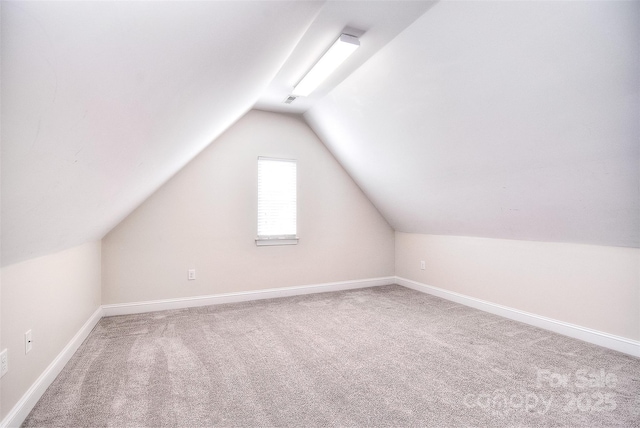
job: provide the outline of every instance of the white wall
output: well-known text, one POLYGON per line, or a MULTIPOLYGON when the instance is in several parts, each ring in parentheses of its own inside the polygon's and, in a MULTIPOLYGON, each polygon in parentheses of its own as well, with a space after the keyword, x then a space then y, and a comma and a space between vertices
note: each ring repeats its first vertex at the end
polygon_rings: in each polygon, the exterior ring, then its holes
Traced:
POLYGON ((640 249, 560 243, 507 240, 467 237, 412 234, 396 232, 396 258, 395 271, 397 276, 535 314, 635 340, 640 339, 640 249), (420 270, 420 260, 426 261, 426 270, 420 270))
POLYGON ((68 250, 3 267, 1 271, 2 281, 2 299, 1 306, 2 322, 1 349, 7 348, 9 352, 9 372, 1 379, 0 420, 4 418, 27 390, 58 355, 91 316, 100 307, 101 253, 100 242, 91 242, 68 250), (24 332, 32 330, 33 347, 29 354, 24 353, 24 332))
POLYGON ((301 118, 254 110, 241 119, 108 234, 102 240, 102 304, 109 304, 243 291, 389 276, 394 273, 394 232, 384 219, 301 118), (294 246, 255 247, 257 221, 257 156, 298 159, 298 224, 299 244, 294 246), (197 280, 187 281, 188 268, 196 268, 197 280))

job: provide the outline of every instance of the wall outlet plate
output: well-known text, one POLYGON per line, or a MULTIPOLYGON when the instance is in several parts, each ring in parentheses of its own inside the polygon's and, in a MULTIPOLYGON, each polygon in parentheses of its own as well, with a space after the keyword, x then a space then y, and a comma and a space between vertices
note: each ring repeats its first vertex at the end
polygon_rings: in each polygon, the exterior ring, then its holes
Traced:
POLYGON ((188 272, 188 280, 195 280, 196 278, 196 274, 195 269, 189 269, 188 272))
POLYGON ((32 332, 33 331, 29 330, 25 333, 25 354, 29 353, 31 351, 32 347, 32 332))
POLYGON ((8 351, 9 350, 5 349, 0 353, 0 377, 4 376, 8 371, 8 351))
POLYGON ((421 270, 425 270, 426 269, 426 265, 425 261, 420 261, 420 268, 421 270))

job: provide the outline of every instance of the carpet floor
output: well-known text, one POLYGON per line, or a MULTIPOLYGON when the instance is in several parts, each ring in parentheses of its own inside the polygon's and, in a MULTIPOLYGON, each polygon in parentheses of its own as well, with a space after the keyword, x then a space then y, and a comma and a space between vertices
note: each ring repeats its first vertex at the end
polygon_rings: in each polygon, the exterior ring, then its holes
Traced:
POLYGON ((640 427, 640 359, 532 327, 395 285, 363 289, 151 313, 103 318, 39 401, 22 426, 31 427, 185 427, 208 426, 228 427, 421 426, 501 426, 640 427))

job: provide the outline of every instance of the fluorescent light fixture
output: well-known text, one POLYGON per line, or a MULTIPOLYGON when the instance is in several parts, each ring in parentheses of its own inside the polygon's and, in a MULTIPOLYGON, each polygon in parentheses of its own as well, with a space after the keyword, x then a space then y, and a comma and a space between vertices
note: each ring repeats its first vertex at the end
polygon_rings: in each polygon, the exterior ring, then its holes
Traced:
POLYGON ((294 88, 292 95, 299 96, 307 96, 312 92, 343 62, 358 48, 360 44, 357 37, 345 34, 342 34, 322 57, 294 88))

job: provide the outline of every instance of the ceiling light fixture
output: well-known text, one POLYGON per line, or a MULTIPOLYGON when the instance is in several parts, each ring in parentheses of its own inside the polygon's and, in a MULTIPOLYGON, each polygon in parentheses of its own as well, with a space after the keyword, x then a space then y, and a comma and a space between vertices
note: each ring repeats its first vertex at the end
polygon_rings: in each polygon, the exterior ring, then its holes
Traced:
POLYGON ((294 88, 292 95, 299 96, 307 96, 312 92, 343 62, 359 47, 360 43, 357 37, 343 33, 329 49, 294 88))

